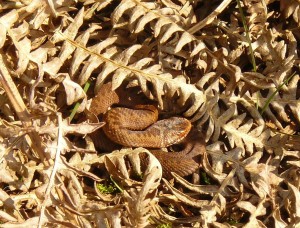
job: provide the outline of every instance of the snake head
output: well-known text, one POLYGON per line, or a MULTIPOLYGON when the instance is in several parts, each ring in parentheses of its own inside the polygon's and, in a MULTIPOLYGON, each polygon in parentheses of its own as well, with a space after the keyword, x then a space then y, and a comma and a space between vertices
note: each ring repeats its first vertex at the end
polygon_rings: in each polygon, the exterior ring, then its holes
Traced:
POLYGON ((154 124, 156 128, 159 128, 161 136, 160 136, 162 140, 161 143, 161 147, 167 147, 171 145, 175 144, 183 140, 187 135, 191 129, 191 122, 187 119, 179 117, 172 117, 167 119, 161 120, 159 121, 154 124))

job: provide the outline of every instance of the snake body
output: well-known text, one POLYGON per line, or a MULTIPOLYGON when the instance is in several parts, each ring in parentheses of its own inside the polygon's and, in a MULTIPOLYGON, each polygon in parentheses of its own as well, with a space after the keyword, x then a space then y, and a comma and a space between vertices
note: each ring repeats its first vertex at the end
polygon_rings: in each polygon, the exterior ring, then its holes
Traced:
POLYGON ((103 128, 106 135, 115 142, 124 146, 131 147, 163 148, 174 144, 186 137, 191 128, 191 123, 186 118, 174 117, 167 119, 157 121, 158 115, 157 109, 151 105, 147 105, 145 106, 135 107, 135 109, 121 108, 114 108, 107 112, 104 117, 106 124, 103 128))
MULTIPOLYGON (((113 91, 110 83, 103 85, 97 95, 92 101, 90 111, 97 115, 104 113, 103 119, 106 123, 103 128, 104 133, 109 139, 118 144, 128 147, 164 148, 180 142, 187 136, 191 129, 191 124, 189 120, 181 117, 173 117, 157 121, 158 119, 158 110, 152 105, 136 105, 132 108, 119 107, 108 109, 111 106, 116 103, 122 106, 122 99, 126 96, 118 94, 118 91, 113 91)), ((204 148, 203 142, 192 140, 187 145, 185 149, 180 152, 171 152, 167 153, 160 150, 155 150, 151 151, 157 158, 160 162, 163 168, 163 173, 165 177, 171 178, 171 172, 175 172, 182 176, 188 175, 194 172, 199 167, 199 163, 194 159, 203 152, 204 148)), ((129 99, 129 103, 133 103, 133 99, 129 99)))

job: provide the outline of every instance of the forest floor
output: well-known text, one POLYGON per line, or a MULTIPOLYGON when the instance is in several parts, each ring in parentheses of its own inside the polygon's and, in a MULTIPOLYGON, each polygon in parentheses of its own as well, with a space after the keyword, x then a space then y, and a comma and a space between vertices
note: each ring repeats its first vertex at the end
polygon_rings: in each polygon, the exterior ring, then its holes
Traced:
MULTIPOLYGON (((9 0, 0 2, 0 208, 0 227, 250 227, 300 227, 300 145, 299 141, 300 119, 300 83, 299 76, 300 2, 296 0, 121 0, 9 0), (142 96, 155 105, 159 112, 159 119, 182 116, 191 122, 192 130, 199 133, 194 146, 200 143, 205 150, 198 151, 197 169, 187 176, 180 175, 180 171, 187 167, 185 158, 178 162, 178 169, 168 178, 162 174, 166 168, 149 148, 124 146, 116 149, 98 149, 98 142, 102 137, 97 135, 106 122, 91 111, 94 107, 93 99, 102 86, 110 82, 113 90, 122 89, 126 96, 137 97, 142 96)), ((183 145, 174 145, 159 151, 174 150, 183 145)), ((100 106, 106 102, 104 97, 98 96, 100 106)))

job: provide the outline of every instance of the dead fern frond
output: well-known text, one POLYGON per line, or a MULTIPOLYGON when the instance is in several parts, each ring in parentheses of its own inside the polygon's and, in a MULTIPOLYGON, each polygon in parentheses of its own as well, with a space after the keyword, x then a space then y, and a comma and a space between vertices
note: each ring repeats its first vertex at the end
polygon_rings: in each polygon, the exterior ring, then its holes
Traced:
POLYGON ((246 8, 249 15, 247 18, 248 20, 249 31, 251 35, 252 36, 257 38, 260 35, 265 32, 265 27, 267 23, 268 14, 266 2, 257 0, 254 1, 244 0, 244 5, 246 8))
POLYGON ((226 227, 230 226, 249 227, 290 227, 298 225, 300 216, 299 173, 300 146, 299 142, 300 110, 299 102, 300 88, 298 45, 299 33, 299 0, 237 0, 210 1, 166 0, 155 1, 141 0, 78 0, 51 1, 41 0, 9 0, 0 2, 0 107, 0 227, 41 227, 45 226, 82 227, 147 227, 167 224, 182 227, 226 227), (91 137, 91 133, 103 126, 102 115, 93 115, 85 108, 106 103, 107 96, 97 95, 97 102, 93 101, 94 93, 102 90, 101 85, 112 85, 112 89, 127 97, 128 104, 116 103, 111 107, 135 104, 134 98, 142 96, 136 103, 156 106, 159 120, 182 115, 190 120, 194 132, 199 131, 202 138, 180 143, 164 149, 173 152, 198 148, 191 144, 201 142, 202 151, 194 162, 198 168, 192 175, 183 177, 173 174, 174 179, 162 181, 163 168, 157 159, 145 148, 123 148, 113 152, 111 148, 122 147, 106 141, 107 148, 98 149, 99 142, 105 142, 102 135, 91 137), (72 114, 72 123, 67 119, 75 102, 78 107, 72 114), (89 85, 90 89, 82 89, 82 85, 89 85), (237 4, 241 3, 242 15, 237 4))
POLYGON ((157 193, 157 188, 161 179, 162 175, 162 169, 160 164, 156 158, 151 154, 144 149, 139 148, 134 150, 126 150, 117 151, 109 155, 104 159, 106 167, 110 172, 114 179, 122 183, 124 190, 124 199, 126 203, 126 212, 127 217, 126 222, 128 226, 144 227, 149 223, 148 219, 150 215, 149 213, 151 208, 156 204, 154 198, 157 193), (140 183, 131 179, 132 174, 128 172, 128 168, 126 168, 125 160, 125 156, 128 156, 130 161, 132 162, 133 172, 136 175, 141 175, 144 183, 140 183), (143 167, 145 171, 143 173, 141 170, 141 165, 142 161, 139 159, 145 159, 145 154, 148 158, 148 163, 146 167, 143 167), (134 187, 134 185, 141 185, 139 186, 134 187))

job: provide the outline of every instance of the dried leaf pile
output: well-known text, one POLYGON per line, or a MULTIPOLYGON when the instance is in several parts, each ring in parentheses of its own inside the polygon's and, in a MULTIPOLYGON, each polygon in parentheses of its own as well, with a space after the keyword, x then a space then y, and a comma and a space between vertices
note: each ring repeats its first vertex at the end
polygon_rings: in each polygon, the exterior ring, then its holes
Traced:
POLYGON ((299 135, 300 117, 299 48, 300 2, 295 0, 210 0, 160 0, 155 1, 125 0, 48 0, 12 0, 0 2, 0 77, 1 81, 0 170, 0 215, 1 227, 172 227, 295 227, 300 224, 300 150, 299 135), (162 178, 162 167, 156 158, 145 148, 123 149, 105 155, 97 152, 88 134, 101 127, 103 123, 76 122, 102 84, 111 80, 114 89, 125 84, 137 86, 148 98, 157 101, 161 111, 184 116, 192 121, 193 126, 204 133, 207 152, 201 157, 201 169, 191 177, 183 178, 175 174, 171 181, 162 178), (79 105, 75 119, 71 123, 68 118, 77 101, 79 105), (146 167, 141 167, 140 153, 149 158, 146 167), (83 88, 87 83, 91 86, 87 93, 83 88))

